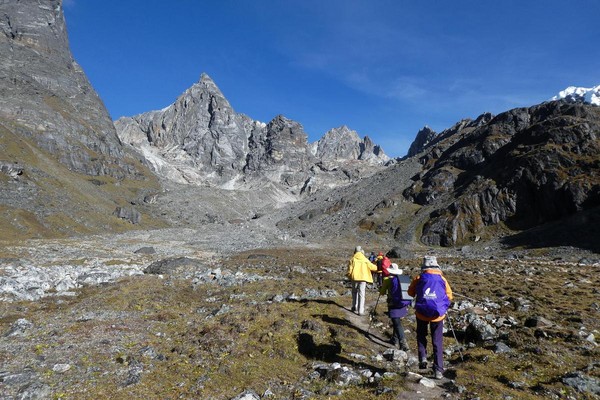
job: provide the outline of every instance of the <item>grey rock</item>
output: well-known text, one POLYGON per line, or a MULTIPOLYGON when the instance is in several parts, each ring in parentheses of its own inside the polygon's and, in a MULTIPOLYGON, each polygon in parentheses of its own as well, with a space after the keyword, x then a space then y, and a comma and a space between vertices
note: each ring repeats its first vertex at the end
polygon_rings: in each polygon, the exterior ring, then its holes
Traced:
POLYGON ((513 351, 509 346, 502 342, 499 342, 495 344, 494 352, 498 354, 509 353, 513 351))
POLYGON ((541 316, 531 316, 533 317, 528 317, 524 323, 524 326, 532 328, 546 328, 554 326, 555 324, 549 320, 541 316))
POLYGON ((477 318, 470 323, 465 332, 465 340, 469 342, 479 343, 497 338, 497 330, 484 320, 479 318, 477 318))
POLYGON ((64 373, 70 370, 71 369, 71 365, 70 364, 66 364, 62 363, 64 364, 56 364, 52 367, 52 371, 58 373, 64 373))
POLYGON ((142 247, 135 251, 134 253, 137 254, 148 254, 148 255, 157 253, 155 252, 157 251, 153 248, 155 247, 148 246, 146 247, 142 247))
POLYGON ((407 352, 401 350, 395 349, 387 349, 383 354, 386 359, 390 361, 399 361, 404 362, 408 360, 408 356, 407 352))
POLYGON ((52 392, 51 388, 47 385, 39 382, 34 382, 23 387, 19 389, 18 396, 18 400, 41 400, 51 398, 52 392))
POLYGON ((568 386, 575 388, 578 392, 596 395, 600 395, 600 379, 584 374, 580 372, 576 372, 567 375, 562 378, 563 383, 568 386))
POLYGON ((423 378, 419 380, 419 384, 427 388, 434 388, 436 387, 436 383, 432 380, 424 377, 425 378, 423 378))
POLYGON ((414 253, 408 250, 396 246, 396 247, 391 248, 386 254, 387 257, 391 258, 406 259, 410 259, 414 258, 414 253))
POLYGON ((358 373, 346 367, 343 367, 332 370, 329 375, 329 379, 336 384, 341 386, 356 385, 362 383, 363 377, 358 373))
POLYGON ((141 214, 135 209, 131 207, 117 207, 115 210, 114 215, 122 219, 124 219, 128 221, 133 224, 139 224, 141 221, 141 214))
POLYGON ((128 386, 136 384, 141 380, 142 374, 144 369, 142 363, 136 360, 134 360, 129 363, 129 367, 127 377, 124 383, 124 386, 128 386))
POLYGON ((90 286, 98 285, 102 283, 110 282, 113 278, 110 273, 106 272, 91 272, 80 275, 77 279, 77 283, 80 285, 92 285, 90 286))
POLYGON ((32 382, 38 379, 37 375, 34 372, 25 370, 27 371, 13 373, 6 371, 0 372, 1 382, 6 385, 15 386, 26 386, 32 382))
POLYGON ((204 267, 202 263, 198 260, 193 259, 186 257, 177 257, 179 258, 174 258, 159 260, 152 263, 142 271, 146 274, 153 274, 157 275, 168 274, 174 274, 182 271, 191 270, 196 270, 204 267))
POLYGON ((26 319, 20 318, 11 325, 8 331, 4 336, 8 337, 19 336, 26 336, 27 332, 34 326, 33 323, 26 319))
POLYGON ((5 174, 14 179, 18 179, 19 176, 23 174, 23 167, 16 163, 11 163, 3 161, 0 161, 0 172, 5 174))
POLYGON ((251 390, 247 390, 245 391, 239 395, 231 399, 232 400, 260 400, 261 397, 255 392, 251 390))

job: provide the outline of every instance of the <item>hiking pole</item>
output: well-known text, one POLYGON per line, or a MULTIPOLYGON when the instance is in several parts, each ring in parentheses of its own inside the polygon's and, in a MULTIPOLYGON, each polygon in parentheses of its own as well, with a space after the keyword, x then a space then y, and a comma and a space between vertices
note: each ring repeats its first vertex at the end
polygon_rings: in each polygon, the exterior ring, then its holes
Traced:
POLYGON ((453 292, 454 295, 465 298, 468 300, 470 300, 477 303, 481 303, 479 301, 472 298, 468 297, 464 295, 458 294, 460 293, 453 292))
POLYGON ((447 314, 447 315, 447 319, 454 337, 457 344, 457 348, 462 362, 463 361, 464 363, 464 360, 463 355, 460 349, 460 343, 459 343, 452 325, 452 324, 449 311, 447 314))
POLYGON ((370 316, 370 322, 367 331, 367 335, 368 335, 373 322, 379 300, 380 300, 381 294, 379 294, 374 309, 371 311, 370 316))

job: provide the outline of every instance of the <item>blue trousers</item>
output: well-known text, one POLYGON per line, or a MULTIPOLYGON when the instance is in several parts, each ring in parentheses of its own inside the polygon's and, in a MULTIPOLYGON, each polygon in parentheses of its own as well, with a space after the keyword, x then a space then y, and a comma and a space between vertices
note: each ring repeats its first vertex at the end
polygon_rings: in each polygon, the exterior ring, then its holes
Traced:
POLYGON ((433 350, 433 360, 434 364, 433 369, 442 372, 444 371, 443 362, 443 326, 444 320, 436 322, 423 321, 417 318, 417 334, 418 352, 419 362, 426 361, 427 357, 427 341, 428 325, 431 335, 431 339, 433 350))

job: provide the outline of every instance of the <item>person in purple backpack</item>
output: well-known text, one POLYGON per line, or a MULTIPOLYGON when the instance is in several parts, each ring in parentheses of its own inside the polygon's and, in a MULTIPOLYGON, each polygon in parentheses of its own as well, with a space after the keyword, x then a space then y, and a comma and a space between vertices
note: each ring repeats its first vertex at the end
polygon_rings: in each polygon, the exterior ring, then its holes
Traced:
POLYGON ((403 271, 399 268, 397 264, 393 263, 387 270, 390 274, 383 279, 383 283, 380 289, 380 295, 387 294, 388 314, 392 322, 393 332, 390 342, 395 346, 397 345, 402 351, 408 351, 409 349, 404 333, 404 329, 402 325, 401 318, 406 316, 408 312, 408 307, 412 304, 412 299, 403 292, 402 284, 400 280, 403 271))
POLYGON ((434 355, 433 360, 433 371, 435 379, 442 379, 444 370, 443 361, 443 324, 448 309, 453 298, 451 287, 444 277, 435 256, 425 256, 421 269, 421 274, 412 280, 407 292, 416 299, 414 306, 417 324, 417 339, 418 347, 419 369, 427 369, 427 332, 429 327, 434 355))

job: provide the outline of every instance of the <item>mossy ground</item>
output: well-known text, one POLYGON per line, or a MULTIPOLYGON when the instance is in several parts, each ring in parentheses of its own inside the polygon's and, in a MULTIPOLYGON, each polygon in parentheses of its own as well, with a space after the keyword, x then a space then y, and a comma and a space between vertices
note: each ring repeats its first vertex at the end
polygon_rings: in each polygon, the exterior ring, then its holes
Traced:
MULTIPOLYGON (((3 303, 0 312, 0 331, 4 333, 17 318, 26 318, 35 324, 27 339, 5 338, 10 345, 0 352, 0 363, 15 373, 18 364, 32 368, 52 389, 54 398, 74 399, 127 398, 165 399, 174 398, 230 399, 249 388, 261 394, 269 389, 278 398, 299 398, 300 387, 317 393, 329 383, 324 380, 306 380, 314 362, 336 362, 381 372, 394 371, 388 363, 376 361, 371 357, 382 352, 348 317, 350 298, 344 278, 346 259, 307 249, 248 251, 220 261, 223 269, 278 278, 229 287, 207 284, 192 287, 191 282, 170 277, 144 276, 131 277, 109 285, 83 289, 77 297, 47 298, 39 302, 3 303), (277 302, 273 300, 276 295, 303 294, 306 288, 320 290, 335 289, 340 297, 277 302), (143 371, 137 383, 125 385, 134 365, 141 365, 143 371), (52 366, 58 363, 68 363, 73 367, 65 373, 52 372, 52 366), (367 357, 364 361, 357 361, 351 354, 361 354, 367 357)), ((583 370, 600 356, 598 348, 576 335, 582 326, 597 327, 598 312, 593 305, 599 297, 589 295, 600 283, 596 268, 536 262, 529 263, 440 259, 455 266, 445 273, 456 293, 501 303, 500 315, 513 315, 522 325, 509 331, 506 341, 514 352, 498 355, 484 344, 464 351, 464 362, 457 353, 447 359, 449 373, 467 392, 452 397, 498 399, 506 395, 521 399, 545 398, 550 394, 558 398, 588 398, 561 383, 561 377, 570 372, 583 370), (541 315, 557 324, 542 334, 535 329, 524 327, 522 323, 530 315, 541 315), (517 311, 511 305, 511 298, 527 298, 532 307, 527 311, 517 311), (513 275, 522 269, 531 275, 513 275)), ((393 399, 406 388, 402 376, 378 384, 344 388, 338 399, 393 399), (381 384, 391 389, 391 393, 376 395, 381 384)), ((384 324, 374 326, 382 337, 387 337, 389 330, 384 306, 379 305, 376 318, 384 324)), ((413 275, 419 270, 419 260, 394 260, 413 275)), ((406 318, 410 348, 416 349, 413 319, 406 318)), ((373 305, 378 292, 370 290, 367 299, 373 305)), ((454 337, 444 337, 446 347, 455 344, 454 337)), ((316 395, 324 400, 329 395, 316 395)))

